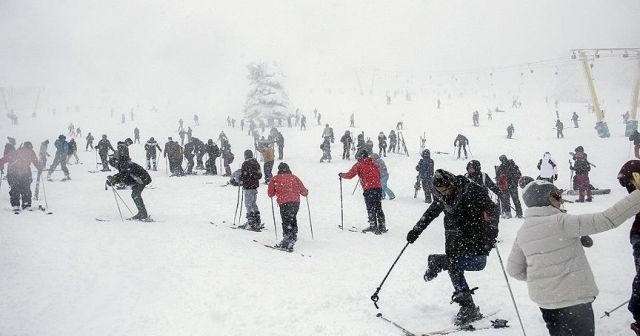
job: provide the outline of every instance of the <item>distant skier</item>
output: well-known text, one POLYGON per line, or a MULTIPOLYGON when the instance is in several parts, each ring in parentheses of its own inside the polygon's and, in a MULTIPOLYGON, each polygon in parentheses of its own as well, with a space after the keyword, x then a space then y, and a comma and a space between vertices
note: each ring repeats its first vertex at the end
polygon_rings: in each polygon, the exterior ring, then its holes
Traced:
POLYGON ((320 148, 322 151, 322 156, 320 160, 321 163, 325 161, 326 160, 331 163, 331 142, 329 137, 325 137, 322 144, 321 143, 320 148))
POLYGON ((386 157, 387 149, 387 138, 383 132, 381 130, 380 133, 378 135, 378 143, 379 151, 378 155, 380 155, 386 157))
POLYGON ((67 156, 67 164, 70 164, 70 160, 72 156, 75 158, 75 164, 79 164, 79 158, 77 154, 77 143, 76 143, 74 138, 73 138, 68 142, 69 148, 67 156))
POLYGON ((48 139, 44 140, 40 145, 38 156, 40 164, 43 169, 45 169, 48 158, 50 155, 48 152, 48 147, 49 143, 50 143, 48 139))
POLYGON ((38 161, 31 142, 25 141, 19 149, 8 153, 0 159, 0 168, 3 168, 5 163, 7 163, 7 181, 10 187, 9 193, 10 203, 14 212, 30 208, 32 199, 31 184, 33 180, 30 167, 33 163, 39 174, 45 167, 38 161))
POLYGON ((479 125, 479 113, 477 110, 473 112, 472 117, 473 125, 474 127, 478 127, 479 125))
POLYGON ((157 171, 157 163, 156 156, 157 158, 156 150, 162 152, 161 148, 155 140, 154 137, 150 137, 150 138, 146 143, 144 147, 146 152, 146 169, 148 170, 153 169, 153 171, 157 171))
POLYGON ((322 134, 322 138, 329 138, 332 144, 333 142, 334 144, 334 135, 333 128, 328 125, 330 124, 326 124, 322 134))
POLYGON ((445 254, 433 254, 428 257, 428 264, 424 277, 424 281, 431 281, 442 271, 448 271, 454 290, 451 301, 460 304, 460 309, 454 320, 454 325, 465 325, 482 318, 479 308, 475 304, 472 296, 477 288, 470 288, 465 278, 464 271, 480 271, 485 268, 488 255, 495 245, 498 232, 499 212, 497 205, 491 201, 486 188, 470 181, 463 176, 456 176, 447 171, 439 169, 434 172, 433 183, 436 189, 435 200, 424 213, 413 228, 407 235, 408 243, 414 243, 420 235, 440 214, 444 212, 445 242, 445 254))
POLYGON ((350 152, 351 148, 353 145, 353 140, 351 136, 350 130, 346 130, 344 134, 341 138, 340 141, 343 145, 343 150, 342 159, 345 160, 350 160, 350 152))
POLYGON ((177 141, 173 141, 172 137, 168 137, 168 142, 165 143, 164 150, 164 157, 168 159, 169 165, 169 170, 172 176, 183 176, 184 174, 182 167, 183 155, 183 149, 177 141))
POLYGON ((379 169, 381 177, 381 195, 382 193, 381 199, 385 199, 388 194, 389 200, 393 200, 396 197, 392 190, 388 187, 389 173, 386 164, 379 154, 373 153, 371 157, 376 165, 379 169))
POLYGON ((278 159, 281 160, 283 159, 283 154, 284 142, 285 140, 281 132, 280 132, 276 130, 275 139, 276 144, 278 149, 278 159))
POLYGON ((518 181, 522 175, 519 168, 512 159, 508 159, 504 154, 499 157, 500 165, 496 167, 496 182, 502 193, 503 198, 501 199, 502 209, 502 214, 503 218, 511 218, 511 208, 510 204, 512 199, 515 209, 517 218, 522 218, 522 209, 518 193, 518 181))
POLYGON ((217 175, 216 158, 218 158, 221 154, 220 150, 216 143, 212 139, 208 139, 205 149, 206 153, 208 154, 208 158, 205 164, 206 171, 205 174, 208 175, 217 175))
POLYGON ((634 149, 634 156, 638 159, 640 159, 640 132, 637 131, 639 130, 634 130, 634 131, 629 137, 629 141, 633 141, 634 149))
POLYGON ((589 173, 591 169, 591 164, 588 160, 587 155, 584 151, 583 146, 579 146, 575 148, 575 152, 573 156, 574 164, 569 168, 574 171, 575 171, 574 182, 579 192, 579 198, 574 202, 592 202, 592 190, 589 177, 589 173), (584 198, 586 193, 586 199, 584 198))
POLYGON ((260 165, 254 157, 252 150, 245 150, 244 155, 244 161, 241 166, 241 174, 240 179, 244 195, 244 201, 246 209, 246 214, 247 222, 238 227, 256 231, 260 231, 262 227, 260 212, 257 205, 257 190, 260 184, 260 179, 262 178, 262 174, 260 170, 260 165))
POLYGON ((121 124, 124 124, 126 122, 126 118, 124 113, 122 113, 121 116, 121 124))
POLYGON ((300 204, 300 195, 304 196, 308 196, 308 191, 300 179, 292 173, 289 167, 286 163, 282 162, 277 166, 278 170, 277 175, 270 180, 268 187, 268 196, 272 198, 276 195, 281 217, 283 233, 283 240, 276 246, 291 251, 297 239, 298 226, 297 225, 297 215, 300 204))
POLYGON ((184 144, 186 132, 185 130, 181 128, 178 132, 180 139, 180 145, 183 146, 184 146, 184 144))
POLYGON ((223 141, 221 145, 221 149, 223 162, 225 170, 225 174, 223 176, 231 177, 231 172, 230 165, 234 160, 234 155, 231 151, 231 146, 229 142, 227 141, 223 141))
POLYGON ((555 126, 557 133, 557 138, 564 138, 563 131, 564 126, 560 119, 557 119, 556 124, 555 122, 555 126))
POLYGON ((556 163, 552 160, 551 155, 548 151, 543 154, 543 158, 540 159, 537 165, 539 172, 538 180, 544 180, 548 182, 553 184, 558 178, 558 171, 556 163))
POLYGON ((194 114, 193 118, 194 124, 195 126, 199 126, 199 118, 197 114, 194 114))
POLYGON ((188 125, 186 134, 187 138, 187 142, 191 142, 192 134, 192 130, 190 126, 189 127, 188 125))
POLYGON ((416 167, 416 171, 418 171, 418 180, 421 185, 424 192, 425 198, 425 203, 431 203, 434 190, 432 181, 434 173, 434 161, 430 156, 430 152, 428 149, 424 149, 421 154, 421 158, 418 163, 416 167))
POLYGON ((577 113, 575 112, 574 111, 571 118, 572 122, 573 120, 574 128, 579 128, 579 117, 577 113))
POLYGON ((135 128, 134 129, 134 143, 136 143, 140 144, 140 131, 137 127, 135 128))
POLYGON ((389 139, 389 149, 388 147, 389 152, 394 153, 396 153, 397 140, 397 136, 395 130, 391 130, 388 137, 389 139))
POLYGON ((355 127, 355 119, 354 114, 353 112, 350 116, 350 126, 348 127, 355 127))
POLYGON ((193 174, 194 160, 194 154, 195 146, 193 142, 191 141, 192 142, 187 142, 184 146, 184 157, 187 161, 187 166, 185 174, 189 175, 193 174))
POLYGON ((179 124, 178 131, 179 132, 184 129, 183 124, 183 120, 181 117, 178 121, 179 124))
POLYGON ((454 141, 454 147, 458 147, 458 153, 457 158, 460 159, 461 153, 461 151, 464 151, 464 158, 466 159, 468 158, 467 151, 467 145, 469 144, 469 140, 463 135, 462 134, 458 134, 454 141))
POLYGON ((152 180, 148 172, 144 168, 130 160, 126 161, 119 161, 114 157, 110 158, 110 163, 118 170, 117 174, 107 177, 106 184, 110 186, 114 186, 117 184, 123 184, 131 187, 132 191, 131 196, 137 208, 138 213, 128 219, 135 220, 144 220, 148 218, 148 214, 141 194, 146 186, 150 184, 152 180))
POLYGON ((108 159, 108 151, 110 150, 114 152, 115 152, 115 150, 108 139, 106 134, 103 134, 101 139, 95 147, 98 151, 99 157, 100 155, 102 165, 103 167, 102 171, 110 171, 108 164, 107 157, 108 159))
POLYGON ((94 150, 93 147, 94 147, 93 144, 94 138, 91 133, 90 131, 87 135, 86 140, 85 153, 87 150, 88 152, 90 148, 92 152, 94 150))
POLYGON ((205 170, 203 159, 203 158, 206 153, 205 149, 205 145, 199 138, 193 137, 192 136, 192 141, 194 145, 194 153, 196 157, 196 165, 195 169, 198 170, 205 170))
POLYGON ((378 235, 387 232, 385 222, 385 215, 383 211, 381 201, 382 197, 381 180, 380 171, 367 151, 363 149, 356 153, 356 157, 357 161, 348 172, 338 174, 339 178, 351 179, 357 175, 360 179, 367 210, 369 227, 363 230, 363 232, 372 232, 378 235))
POLYGON ((263 168, 264 172, 265 184, 268 184, 273 176, 272 172, 275 159, 274 149, 273 146, 273 142, 269 141, 263 137, 258 144, 258 152, 261 153, 264 164, 263 168))
POLYGON ((54 145, 56 149, 54 160, 49 169, 47 176, 47 180, 52 181, 51 175, 52 175, 58 165, 60 165, 65 177, 60 180, 63 181, 70 180, 69 172, 66 165, 67 158, 69 150, 69 145, 64 135, 59 135, 58 139, 55 141, 54 145))
POLYGON ((306 130, 306 116, 304 115, 301 116, 300 125, 300 130, 306 130))
POLYGON ((512 122, 507 128, 507 137, 508 139, 512 139, 514 131, 514 127, 512 122))

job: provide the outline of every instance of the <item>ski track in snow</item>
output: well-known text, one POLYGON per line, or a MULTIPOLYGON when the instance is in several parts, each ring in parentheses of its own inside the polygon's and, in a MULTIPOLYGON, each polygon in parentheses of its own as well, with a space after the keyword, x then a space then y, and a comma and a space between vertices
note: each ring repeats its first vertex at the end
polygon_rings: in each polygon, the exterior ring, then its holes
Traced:
MULTIPOLYGON (((581 144, 597 166, 590 175, 594 186, 612 188, 612 195, 596 196, 592 204, 567 204, 570 213, 584 213, 603 210, 625 194, 615 179, 618 169, 629 157, 629 146, 615 112, 609 122, 612 138, 599 139, 592 127, 594 117, 578 105, 562 104, 560 108, 566 128, 564 139, 555 140, 553 105, 525 105, 521 110, 493 113, 493 121, 486 120, 485 102, 443 99, 443 110, 434 110, 432 99, 417 95, 410 104, 397 98, 391 106, 384 105, 383 97, 308 96, 300 110, 308 116, 307 132, 283 128, 285 160, 308 187, 315 238, 311 240, 306 203, 303 198, 298 216, 299 240, 295 248, 312 259, 268 249, 252 242, 276 243, 266 185, 260 186, 258 204, 268 231, 259 233, 223 228, 233 222, 237 193, 236 187, 220 187, 227 179, 219 176, 165 177, 165 161, 160 158, 157 172, 151 172, 155 189, 142 193, 151 215, 160 222, 151 223, 120 221, 111 190, 104 191, 105 173, 90 174, 96 154, 84 151, 84 140, 79 140, 81 165, 70 165, 72 181, 46 183, 47 202, 54 215, 0 211, 0 335, 399 335, 400 331, 374 317, 377 312, 369 298, 404 245, 406 234, 426 208, 421 195, 412 198, 420 137, 426 131, 430 150, 450 152, 455 135, 460 132, 469 137, 473 158, 481 161, 483 170, 491 175, 501 153, 513 158, 525 175, 537 176, 536 163, 545 151, 550 151, 560 170, 559 187, 566 188, 569 182, 568 153, 581 144), (378 131, 390 132, 398 120, 404 120, 404 134, 411 157, 391 153, 385 160, 391 173, 389 184, 398 198, 382 202, 390 232, 380 236, 339 231, 340 211, 338 172, 346 172, 355 161, 342 161, 340 140, 351 112, 356 112, 356 122, 376 144, 378 131), (323 123, 330 123, 336 135, 332 163, 319 163, 322 126, 315 126, 312 112, 315 105, 323 115, 323 123), (569 115, 574 108, 581 115, 583 129, 570 128, 569 115), (515 140, 505 141, 505 127, 512 121, 516 127, 515 140), (480 128, 471 127, 471 112, 478 108, 481 113, 480 128), (110 222, 97 222, 94 218, 106 218, 110 222)), ((443 252, 444 240, 441 216, 407 249, 379 294, 380 312, 412 331, 423 332, 447 328, 458 307, 449 304, 452 287, 446 273, 429 283, 422 281, 427 254, 443 252)), ((600 315, 629 297, 634 270, 628 236, 631 220, 618 229, 594 236, 594 247, 586 251, 601 292, 594 304, 597 335, 627 335, 631 317, 624 307, 602 320, 600 315)), ((44 115, 35 121, 22 117, 20 126, 0 125, 0 138, 15 136, 19 142, 31 140, 37 148, 40 141, 65 133, 70 121, 97 137, 106 132, 112 142, 132 136, 134 126, 140 127, 142 143, 152 135, 161 143, 174 134, 179 116, 188 121, 190 116, 174 114, 142 115, 122 126, 106 112, 103 116, 70 115, 54 119, 44 115)), ((473 335, 521 335, 496 254, 492 252, 484 272, 466 272, 469 283, 480 288, 474 298, 483 311, 502 310, 497 318, 509 319, 511 329, 479 331, 473 335)), ((201 116, 201 126, 194 127, 194 137, 216 139, 221 129, 229 136, 236 159, 231 169, 239 168, 244 149, 251 148, 251 139, 237 129, 223 127, 225 115, 201 116)), ((360 188, 351 196, 356 180, 343 180, 344 227, 366 228, 366 214, 360 188)), ((537 306, 528 299, 525 283, 510 279, 529 336, 547 334, 537 306)), ((501 220, 500 251, 505 262, 521 219, 501 220)), ((451 155, 433 155, 437 167, 462 174, 468 160, 454 160, 451 155)), ((130 146, 134 161, 144 165, 143 144, 130 146)), ((7 185, 3 180, 0 201, 5 209, 8 204, 7 185)), ((120 190, 120 194, 133 210, 129 190, 120 190)), ((282 233, 276 204, 278 239, 282 233)), ((128 209, 122 207, 123 215, 129 217, 128 209)))

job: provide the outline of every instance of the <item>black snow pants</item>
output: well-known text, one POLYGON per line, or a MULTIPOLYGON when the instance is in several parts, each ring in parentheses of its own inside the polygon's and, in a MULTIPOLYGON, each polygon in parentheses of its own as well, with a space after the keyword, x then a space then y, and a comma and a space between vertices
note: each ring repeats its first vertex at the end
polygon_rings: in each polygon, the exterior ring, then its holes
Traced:
POLYGON ((558 309, 548 309, 540 308, 544 320, 550 336, 594 336, 594 316, 591 302, 558 309))
POLYGON ((279 205, 282 222, 283 236, 284 240, 288 241, 293 242, 297 241, 298 226, 297 225, 297 214, 299 210, 300 202, 290 202, 279 205))
POLYGON ((20 175, 8 174, 7 177, 7 181, 10 187, 9 195, 10 197, 10 203, 12 207, 20 206, 21 205, 20 201, 22 200, 22 208, 31 207, 32 195, 30 187, 32 182, 32 176, 30 172, 27 174, 20 175))
POLYGON ((147 217, 147 213, 145 205, 142 197, 141 194, 145 187, 146 186, 141 184, 137 184, 133 186, 132 187, 132 192, 131 196, 138 210, 138 214, 143 216, 141 217, 147 217))
POLYGON ((381 206, 382 188, 373 188, 363 192, 368 215, 368 220, 370 227, 375 228, 379 230, 386 229, 385 224, 385 216, 381 206))

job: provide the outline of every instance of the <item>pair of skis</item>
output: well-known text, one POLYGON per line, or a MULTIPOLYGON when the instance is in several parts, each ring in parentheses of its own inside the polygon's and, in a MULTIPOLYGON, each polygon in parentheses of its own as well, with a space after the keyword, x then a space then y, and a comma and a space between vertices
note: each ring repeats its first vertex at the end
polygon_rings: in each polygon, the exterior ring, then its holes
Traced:
POLYGON ((401 330, 405 336, 424 336, 447 335, 465 331, 468 332, 480 330, 509 328, 508 321, 501 319, 489 320, 490 317, 495 315, 499 312, 498 311, 485 315, 484 317, 474 322, 474 324, 467 324, 435 331, 415 333, 410 331, 394 321, 387 318, 380 313, 376 314, 377 317, 401 330), (489 321, 490 324, 485 323, 489 321))

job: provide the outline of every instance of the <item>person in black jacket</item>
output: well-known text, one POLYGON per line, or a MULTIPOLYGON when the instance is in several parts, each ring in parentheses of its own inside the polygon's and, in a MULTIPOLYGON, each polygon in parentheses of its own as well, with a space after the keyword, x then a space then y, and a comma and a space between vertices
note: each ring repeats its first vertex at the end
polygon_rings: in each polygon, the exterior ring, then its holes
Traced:
MULTIPOLYGON (((425 203, 432 203, 432 196, 434 192, 433 187, 432 181, 434 172, 434 162, 432 158, 430 158, 430 152, 427 148, 421 152, 421 158, 416 168, 418 172, 418 179, 422 185, 423 190, 425 195, 425 203)), ((418 190, 418 188, 415 189, 418 190)))
POLYGON ((148 218, 148 214, 143 200, 141 194, 144 189, 152 180, 147 171, 141 166, 129 160, 123 161, 118 161, 114 156, 110 160, 110 164, 118 169, 119 173, 107 177, 106 184, 109 186, 113 186, 117 184, 122 184, 133 187, 131 196, 138 210, 138 213, 129 219, 143 220, 148 218))
POLYGON ((204 156, 206 152, 205 149, 205 145, 199 138, 193 137, 192 138, 191 142, 193 142, 194 146, 194 153, 196 157, 196 165, 195 169, 200 170, 205 170, 203 159, 204 156))
POLYGON ((464 155, 466 160, 468 156, 467 153, 467 145, 469 144, 469 140, 463 135, 459 133, 454 141, 454 147, 458 147, 458 154, 457 158, 460 159, 462 149, 464 151, 464 155))
POLYGON ((518 167, 512 159, 507 159, 506 155, 501 155, 499 158, 501 165, 496 168, 496 180, 498 186, 502 192, 501 205, 502 203, 502 214, 503 218, 511 218, 511 210, 510 201, 513 200, 517 218, 522 218, 522 209, 518 193, 518 181, 522 175, 518 167))
POLYGON ((98 151, 99 157, 100 155, 102 165, 103 167, 102 171, 110 171, 107 160, 109 150, 113 151, 115 154, 115 150, 108 139, 106 134, 103 134, 101 139, 95 147, 98 151))
POLYGON ((193 141, 188 141, 184 146, 184 157, 187 161, 187 166, 185 174, 189 175, 193 174, 194 160, 194 155, 195 145, 193 141))
POLYGON ((157 162, 156 158, 157 158, 156 150, 162 152, 161 148, 160 147, 153 137, 151 137, 146 143, 144 147, 146 152, 146 169, 149 170, 151 169, 151 162, 153 165, 153 171, 157 171, 157 162))
POLYGON ((349 130, 346 130, 344 134, 341 138, 340 141, 343 145, 343 150, 342 159, 350 160, 350 151, 353 143, 353 139, 352 138, 349 130))
POLYGON ((205 147, 205 150, 208 155, 208 158, 205 164, 205 168, 206 170, 205 175, 217 175, 216 158, 220 156, 221 154, 220 150, 216 143, 212 139, 208 139, 208 141, 205 147))
POLYGON ((253 152, 247 149, 244 153, 245 160, 241 166, 241 171, 240 182, 243 188, 246 211, 247 222, 239 227, 249 229, 256 231, 260 231, 262 227, 259 210, 256 203, 257 199, 257 188, 259 187, 262 176, 260 164, 258 162, 254 157, 253 152))
POLYGON ((640 159, 640 131, 639 133, 636 129, 629 137, 629 141, 633 141, 634 149, 634 156, 638 159, 640 159))
POLYGON ((586 193, 586 202, 592 202, 592 190, 589 177, 589 173, 591 168, 591 164, 588 160, 587 155, 584 151, 583 146, 579 146, 575 148, 575 153, 573 156, 574 163, 570 167, 571 170, 575 171, 574 181, 573 181, 576 188, 579 192, 579 198, 574 202, 584 202, 586 193))
POLYGON ((479 271, 484 269, 487 257, 495 244, 498 232, 499 212, 497 205, 491 201, 486 188, 472 182, 463 176, 456 176, 449 172, 439 169, 434 172, 433 183, 436 190, 434 201, 424 213, 415 226, 407 233, 407 241, 412 244, 432 221, 444 212, 445 242, 445 254, 436 254, 428 256, 428 265, 424 277, 424 281, 431 281, 443 270, 448 271, 454 290, 451 301, 460 304, 460 309, 455 318, 455 325, 463 325, 482 318, 479 308, 475 305, 472 296, 477 288, 470 289, 464 275, 464 271, 479 271))
POLYGON ((464 176, 476 183, 480 185, 485 187, 496 195, 499 200, 502 196, 502 192, 489 176, 485 173, 481 171, 481 165, 479 161, 475 160, 470 160, 466 168, 467 172, 464 176))

